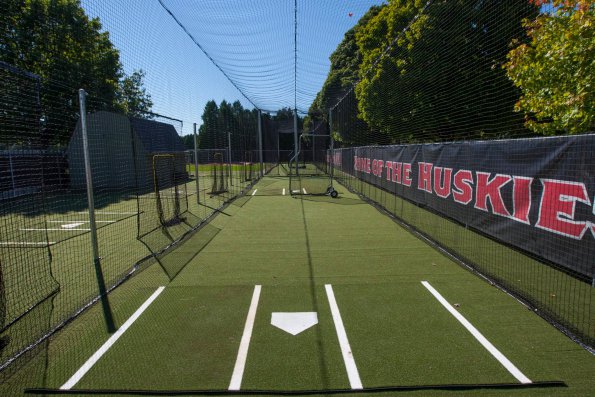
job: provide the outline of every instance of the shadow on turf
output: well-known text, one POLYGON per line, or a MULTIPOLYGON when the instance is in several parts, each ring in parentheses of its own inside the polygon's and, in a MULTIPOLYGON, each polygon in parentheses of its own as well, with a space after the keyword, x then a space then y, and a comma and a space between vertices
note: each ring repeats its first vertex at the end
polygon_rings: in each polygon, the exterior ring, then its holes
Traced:
POLYGON ((294 198, 300 198, 305 201, 322 202, 338 205, 363 205, 367 204, 367 203, 358 198, 351 198, 341 197, 333 198, 327 195, 318 195, 314 196, 304 195, 299 196, 294 196, 294 198))
POLYGON ((418 385, 406 386, 385 386, 356 389, 330 389, 308 390, 242 390, 234 391, 218 389, 204 390, 140 390, 90 389, 63 390, 57 389, 25 389, 25 394, 50 395, 68 394, 85 395, 317 395, 340 394, 385 393, 440 390, 451 391, 494 390, 496 389, 505 390, 568 387, 563 381, 544 381, 525 384, 517 383, 473 384, 418 385))

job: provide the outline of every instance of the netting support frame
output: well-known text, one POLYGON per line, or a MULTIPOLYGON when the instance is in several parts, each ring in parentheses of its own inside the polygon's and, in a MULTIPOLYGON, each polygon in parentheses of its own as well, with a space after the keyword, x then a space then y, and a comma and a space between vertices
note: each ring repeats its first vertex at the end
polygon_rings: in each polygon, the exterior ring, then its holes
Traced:
POLYGON ((94 196, 90 155, 89 151, 88 136, 86 113, 86 99, 87 93, 82 87, 79 91, 79 104, 84 163, 88 206, 91 242, 93 259, 103 313, 107 329, 110 334, 116 332, 116 328, 107 295, 107 291, 101 265, 101 259, 99 255, 99 251, 95 213, 94 196))
POLYGON ((258 144, 259 160, 260 168, 259 175, 261 179, 264 176, 263 157, 263 152, 262 133, 261 110, 258 110, 258 144))
POLYGON ((200 197, 199 178, 198 155, 198 151, 197 128, 197 124, 193 122, 193 134, 194 152, 195 180, 196 188, 197 204, 200 205, 200 197))

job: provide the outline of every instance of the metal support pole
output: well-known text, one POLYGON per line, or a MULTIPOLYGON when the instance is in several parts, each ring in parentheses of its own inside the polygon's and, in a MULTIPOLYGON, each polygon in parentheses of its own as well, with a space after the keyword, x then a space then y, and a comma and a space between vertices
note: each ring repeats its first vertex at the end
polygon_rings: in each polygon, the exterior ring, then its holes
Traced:
POLYGON ((227 132, 228 140, 228 159, 229 171, 230 185, 234 186, 233 185, 233 181, 232 160, 231 158, 232 154, 231 139, 231 135, 230 131, 227 132))
POLYGON ((294 111, 294 154, 295 162, 296 176, 300 174, 298 170, 299 166, 298 161, 299 163, 299 152, 298 131, 297 112, 297 108, 295 108, 294 111))
POLYGON ((116 331, 109 303, 104 279, 101 266, 101 260, 99 253, 95 215, 94 198, 90 157, 89 152, 88 136, 86 114, 86 93, 84 89, 80 89, 79 94, 80 114, 85 171, 89 214, 90 232, 93 259, 98 285, 103 312, 108 332, 112 333, 116 331))
POLYGON ((196 191, 197 199, 197 204, 200 205, 200 199, 199 178, 198 154, 197 137, 197 124, 193 123, 194 156, 195 176, 196 191))
POLYGON ((329 116, 329 132, 331 143, 330 141, 331 149, 330 170, 331 186, 333 186, 334 166, 334 141, 332 131, 332 108, 331 110, 330 108, 328 118, 329 116))
POLYGON ((262 179, 263 176, 263 156, 262 135, 261 115, 261 111, 259 109, 258 114, 258 140, 259 154, 260 172, 259 174, 262 179))
POLYGON ((11 179, 12 191, 12 195, 13 197, 16 193, 16 185, 15 180, 13 163, 12 158, 12 149, 10 146, 8 149, 9 163, 11 179))

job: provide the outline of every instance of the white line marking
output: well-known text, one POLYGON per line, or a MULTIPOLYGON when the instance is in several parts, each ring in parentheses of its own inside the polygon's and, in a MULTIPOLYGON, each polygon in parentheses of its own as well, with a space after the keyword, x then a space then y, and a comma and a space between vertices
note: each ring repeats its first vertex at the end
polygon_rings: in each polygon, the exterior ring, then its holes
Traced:
POLYGON ((31 242, 21 241, 17 241, 15 242, 0 242, 0 245, 25 245, 23 246, 30 245, 49 245, 56 244, 56 242, 48 241, 50 242, 31 242))
POLYGON ((236 362, 228 390, 232 391, 236 391, 240 390, 242 379, 247 358, 247 355, 254 324, 261 289, 261 285, 256 285, 254 291, 251 302, 239 348, 236 362))
POLYGON ((445 298, 426 281, 422 281, 422 283, 427 290, 455 317, 481 344, 485 348, 520 382, 524 384, 529 384, 533 382, 528 378, 493 345, 462 315, 453 307, 449 304, 445 298))
POLYGON ((146 300, 124 324, 99 348, 83 365, 69 380, 60 387, 61 390, 69 390, 80 381, 80 380, 93 366, 124 333, 140 316, 148 307, 161 293, 165 287, 161 286, 146 300))
POLYGON ((21 231, 62 231, 66 232, 73 231, 89 231, 92 229, 86 228, 46 228, 48 229, 42 228, 22 228, 21 231))
MULTIPOLYGON (((99 211, 95 211, 95 214, 115 215, 135 215, 138 213, 136 212, 117 212, 99 211)), ((76 213, 83 214, 88 214, 88 211, 80 211, 76 213)))
POLYGON ((282 195, 284 196, 286 194, 286 190, 284 187, 282 190, 282 195))
POLYGON ((304 194, 307 194, 307 192, 305 188, 302 188, 304 194))
POLYGON ((84 222, 75 222, 77 223, 63 224, 62 223, 61 228, 66 229, 73 229, 78 227, 84 224, 82 223, 84 222))
POLYGON ((363 389, 363 387, 349 343, 333 290, 331 284, 326 284, 325 287, 332 315, 340 345, 350 385, 352 389, 363 389))
MULTIPOLYGON (((91 221, 85 220, 48 220, 49 223, 62 223, 71 222, 84 223, 88 223, 91 221)), ((96 223, 114 223, 117 221, 111 220, 105 221, 97 220, 96 219, 96 223)))
POLYGON ((253 197, 256 193, 258 189, 255 189, 252 194, 253 197))

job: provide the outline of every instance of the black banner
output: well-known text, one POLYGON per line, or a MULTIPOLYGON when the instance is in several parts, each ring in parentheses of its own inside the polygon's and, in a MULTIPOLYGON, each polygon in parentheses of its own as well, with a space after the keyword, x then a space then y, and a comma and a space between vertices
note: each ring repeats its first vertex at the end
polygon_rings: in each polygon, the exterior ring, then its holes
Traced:
POLYGON ((349 148, 336 150, 333 164, 344 172, 433 210, 506 243, 590 278, 595 277, 595 146, 595 135, 509 140, 349 148))

